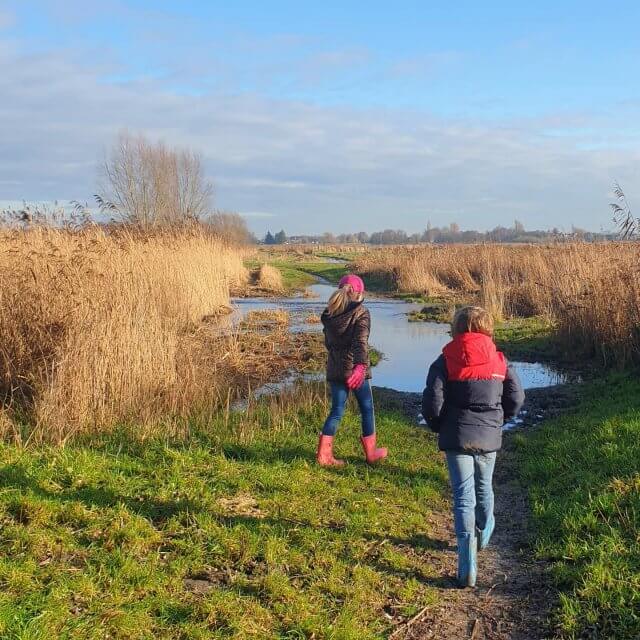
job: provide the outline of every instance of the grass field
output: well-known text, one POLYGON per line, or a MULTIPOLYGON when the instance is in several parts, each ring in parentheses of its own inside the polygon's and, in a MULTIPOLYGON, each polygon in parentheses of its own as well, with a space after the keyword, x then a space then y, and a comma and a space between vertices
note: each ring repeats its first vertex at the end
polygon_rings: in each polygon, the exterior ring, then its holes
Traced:
POLYGON ((529 318, 515 318, 498 323, 495 329, 494 337, 497 345, 510 359, 529 362, 564 363, 575 363, 554 334, 554 327, 545 319, 537 317, 529 318))
MULTIPOLYGON (((273 426, 269 411, 262 414, 262 430, 239 445, 239 423, 227 443, 201 433, 182 443, 162 440, 135 441, 126 433, 61 448, 20 449, 9 445, 0 446, 0 633, 5 640, 67 639, 322 638, 359 640, 382 637, 435 598, 431 584, 440 580, 422 556, 443 543, 430 537, 429 515, 445 509, 446 475, 430 435, 408 424, 400 416, 383 411, 378 412, 379 430, 393 451, 388 463, 372 469, 363 463, 355 417, 350 413, 337 439, 337 452, 350 462, 345 470, 319 469, 312 460, 325 405, 319 402, 286 415, 287 432, 273 426)), ((212 424, 206 432, 224 432, 212 424)))
POLYGON ((640 383, 635 375, 617 374, 585 386, 580 407, 575 411, 544 424, 541 429, 517 437, 520 476, 529 490, 536 528, 535 553, 552 563, 553 576, 561 593, 557 619, 564 638, 595 638, 634 640, 640 637, 640 383))
MULTIPOLYGON (((280 414, 257 406, 250 425, 237 413, 225 427, 215 424, 194 433, 188 441, 132 440, 130 430, 97 440, 27 450, 9 445, 0 446, 0 636, 9 640, 47 638, 382 638, 426 604, 437 604, 435 586, 443 583, 424 558, 446 542, 435 537, 429 522, 447 510, 447 476, 431 437, 394 413, 378 410, 379 432, 392 449, 388 463, 371 469, 362 462, 356 416, 350 411, 337 439, 337 452, 350 462, 345 470, 318 469, 313 461, 317 432, 327 406, 316 398, 280 414)), ((535 431, 515 436, 518 475, 529 490, 535 524, 534 553, 550 562, 560 596, 556 620, 561 638, 635 639, 639 635, 640 543, 639 404, 640 382, 619 374, 585 387, 579 408, 535 431)))

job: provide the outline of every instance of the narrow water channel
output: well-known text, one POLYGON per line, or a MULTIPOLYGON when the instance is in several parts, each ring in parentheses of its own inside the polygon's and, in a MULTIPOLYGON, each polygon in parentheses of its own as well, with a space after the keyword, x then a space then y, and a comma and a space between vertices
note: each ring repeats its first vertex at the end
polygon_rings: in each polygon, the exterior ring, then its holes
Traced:
MULTIPOLYGON (((440 354, 443 347, 450 339, 447 325, 427 322, 408 322, 407 313, 421 307, 397 300, 367 296, 366 304, 371 313, 372 325, 370 344, 384 353, 384 358, 373 370, 373 384, 405 392, 421 392, 424 386, 428 365, 440 354)), ((292 319, 292 331, 322 330, 321 324, 305 324, 305 318, 312 314, 319 315, 323 310, 329 297, 334 290, 332 285, 322 283, 309 287, 309 293, 312 297, 295 297, 274 299, 252 298, 233 300, 240 318, 251 311, 266 309, 282 309, 289 312, 292 319)), ((512 362, 522 380, 524 388, 546 387, 566 382, 566 375, 543 363, 512 362)))

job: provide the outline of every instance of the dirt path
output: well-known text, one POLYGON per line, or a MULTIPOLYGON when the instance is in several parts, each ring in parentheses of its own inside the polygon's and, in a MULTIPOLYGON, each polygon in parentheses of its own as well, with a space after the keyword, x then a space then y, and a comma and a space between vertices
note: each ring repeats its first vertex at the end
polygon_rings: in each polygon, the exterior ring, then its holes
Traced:
MULTIPOLYGON (((528 546, 529 534, 528 526, 529 514, 525 492, 515 479, 513 470, 514 458, 509 445, 511 434, 506 432, 504 447, 498 458, 494 479, 497 527, 489 547, 478 555, 478 584, 476 589, 457 589, 454 582, 457 559, 452 519, 449 514, 438 515, 431 523, 432 529, 430 534, 445 543, 443 550, 425 552, 425 561, 431 564, 442 578, 437 605, 425 610, 408 624, 398 628, 390 637, 394 640, 450 639, 497 640, 538 640, 551 638, 553 634, 548 621, 556 596, 547 579, 544 564, 533 559, 528 546)), ((529 391, 523 429, 541 420, 540 416, 547 417, 569 406, 575 397, 575 390, 565 385, 547 389, 529 391)), ((376 401, 402 410, 414 420, 419 410, 419 395, 376 389, 376 401)))

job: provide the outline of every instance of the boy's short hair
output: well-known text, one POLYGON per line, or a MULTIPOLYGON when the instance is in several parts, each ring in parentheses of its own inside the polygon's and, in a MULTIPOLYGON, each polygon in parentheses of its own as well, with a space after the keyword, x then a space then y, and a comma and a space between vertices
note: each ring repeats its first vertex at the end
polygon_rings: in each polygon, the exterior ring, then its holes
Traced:
POLYGON ((452 324, 452 336, 455 337, 463 333, 471 332, 480 333, 493 337, 494 329, 494 323, 492 315, 482 307, 476 306, 467 306, 460 309, 455 313, 452 324))

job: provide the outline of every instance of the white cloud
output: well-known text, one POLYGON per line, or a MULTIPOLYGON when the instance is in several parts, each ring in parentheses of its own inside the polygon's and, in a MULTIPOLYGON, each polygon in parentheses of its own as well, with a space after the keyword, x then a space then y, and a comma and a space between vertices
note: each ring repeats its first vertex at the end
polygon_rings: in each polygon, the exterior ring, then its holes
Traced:
POLYGON ((623 134, 615 117, 560 114, 543 119, 496 123, 438 118, 422 112, 327 107, 291 101, 278 101, 247 94, 189 96, 169 90, 160 80, 148 79, 116 83, 104 81, 104 66, 93 69, 77 62, 76 56, 56 51, 33 56, 5 46, 0 54, 0 199, 88 198, 95 189, 98 163, 114 136, 123 127, 201 150, 217 189, 217 207, 241 211, 274 213, 288 232, 340 231, 397 227, 417 230, 430 218, 434 225, 456 221, 464 227, 510 224, 515 216, 529 225, 542 227, 577 224, 594 228, 608 224, 607 195, 613 178, 620 180, 630 194, 640 191, 640 154, 633 145, 621 148, 613 143, 623 134), (597 126, 597 148, 583 148, 594 137, 588 126, 597 126), (548 135, 551 128, 564 135, 548 135))
POLYGON ((241 212, 241 215, 246 218, 272 218, 277 215, 269 212, 255 211, 249 212, 241 212))
POLYGON ((217 180, 217 184, 221 186, 228 187, 251 189, 260 189, 264 188, 279 189, 301 189, 308 188, 312 185, 300 181, 259 178, 225 177, 217 180))

